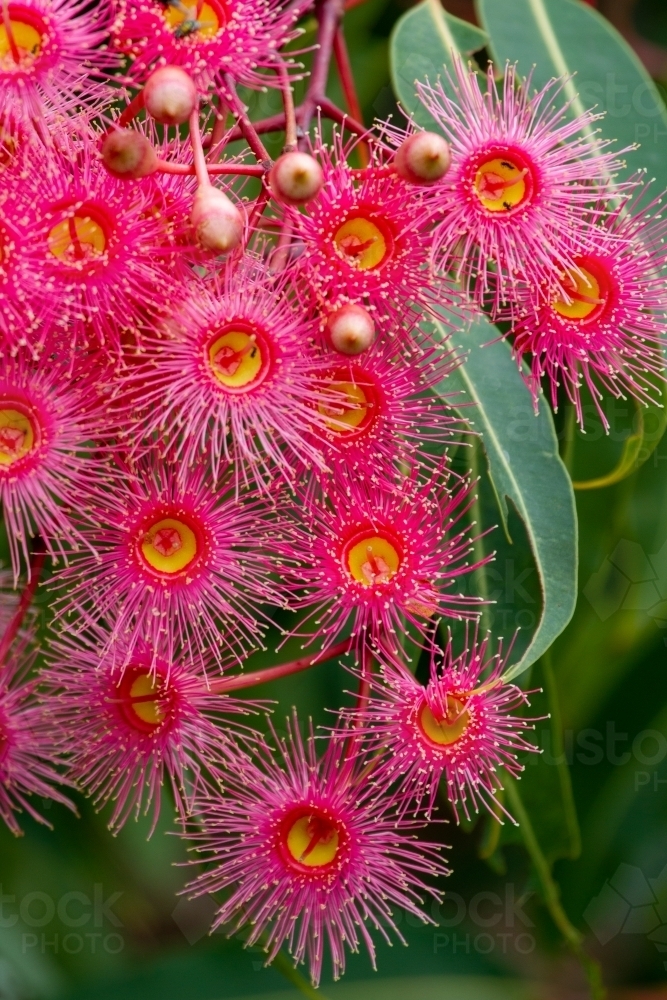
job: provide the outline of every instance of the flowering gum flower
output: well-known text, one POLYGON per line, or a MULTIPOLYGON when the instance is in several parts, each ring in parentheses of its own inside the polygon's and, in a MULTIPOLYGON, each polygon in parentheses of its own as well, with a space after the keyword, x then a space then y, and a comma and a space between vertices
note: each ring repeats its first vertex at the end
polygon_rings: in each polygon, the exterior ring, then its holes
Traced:
POLYGON ((240 649, 259 640, 260 603, 283 604, 285 597, 271 580, 271 572, 281 569, 277 553, 287 534, 284 522, 262 497, 249 492, 235 498, 229 469, 215 488, 199 467, 180 477, 166 464, 152 459, 121 472, 125 487, 95 497, 96 525, 86 531, 85 537, 93 551, 78 554, 70 569, 60 573, 56 582, 69 589, 58 598, 60 616, 77 614, 80 624, 109 623, 108 647, 119 670, 128 664, 139 642, 147 643, 155 655, 173 663, 179 648, 185 657, 211 654, 220 666, 230 655, 238 657, 240 649))
POLYGON ((15 580, 20 572, 21 557, 29 563, 28 546, 30 535, 39 533, 53 559, 66 558, 69 547, 77 548, 82 540, 81 521, 91 505, 91 490, 102 488, 109 475, 95 451, 95 437, 102 433, 104 422, 88 378, 62 360, 44 355, 38 363, 20 353, 16 357, 5 359, 0 377, 0 500, 4 514, 15 580))
POLYGON ((406 668, 390 663, 382 663, 381 678, 373 677, 372 693, 363 716, 358 719, 359 732, 366 735, 370 748, 384 754, 373 773, 373 782, 385 789, 394 784, 394 794, 402 808, 426 805, 427 815, 431 815, 442 777, 446 782, 446 792, 457 820, 460 812, 469 820, 471 808, 475 813, 483 803, 499 821, 507 812, 495 794, 503 785, 497 769, 503 768, 516 778, 524 768, 517 760, 517 753, 538 750, 520 735, 534 728, 533 720, 517 715, 516 709, 529 704, 527 695, 516 685, 503 683, 501 678, 509 653, 503 658, 501 641, 496 654, 491 654, 489 636, 480 641, 476 628, 473 636, 466 630, 465 648, 460 655, 454 656, 451 637, 443 653, 432 650, 429 682, 423 687, 406 668))
POLYGON ((294 476, 295 458, 309 465, 323 463, 310 429, 324 430, 327 418, 321 411, 339 395, 317 385, 314 376, 320 364, 307 342, 315 336, 315 328, 296 299, 289 272, 273 277, 261 262, 248 259, 241 266, 231 265, 209 284, 193 284, 187 298, 172 320, 143 344, 142 362, 130 368, 126 386, 141 408, 137 420, 141 429, 130 428, 139 440, 159 440, 171 444, 184 472, 205 453, 215 480, 232 459, 238 483, 253 480, 266 488, 276 470, 290 481, 294 476))
POLYGON ((179 658, 170 663, 155 655, 140 642, 127 654, 125 671, 115 669, 116 657, 98 654, 107 644, 105 636, 95 630, 78 640, 64 633, 51 643, 48 669, 42 673, 45 710, 59 739, 59 747, 68 760, 68 774, 77 786, 92 796, 97 807, 114 802, 109 827, 118 831, 132 814, 151 813, 151 834, 158 822, 164 779, 169 781, 179 818, 183 821, 190 810, 191 795, 214 752, 241 767, 243 755, 229 735, 231 715, 247 714, 252 704, 221 695, 211 696, 206 689, 204 662, 186 664, 179 658), (215 726, 214 719, 224 722, 224 729, 215 726))
MULTIPOLYGON (((380 336, 373 346, 357 357, 348 358, 333 354, 323 359, 318 382, 336 395, 331 399, 323 398, 318 407, 325 420, 324 427, 317 429, 318 442, 328 469, 340 474, 346 471, 363 476, 372 483, 391 489, 408 469, 437 464, 441 459, 443 447, 464 433, 464 423, 455 416, 442 393, 442 383, 459 362, 451 353, 431 344, 415 326, 410 334, 410 352, 392 338, 380 336)), ((314 489, 318 481, 311 474, 310 482, 314 489)))
POLYGON ((50 721, 36 697, 37 680, 25 678, 34 661, 35 651, 29 648, 28 637, 24 636, 16 643, 7 661, 0 666, 0 817, 16 836, 22 832, 15 814, 24 811, 36 821, 48 826, 52 826, 35 808, 32 797, 58 802, 75 811, 73 804, 53 785, 71 783, 58 772, 62 759, 50 721))
POLYGON ((135 335, 147 312, 163 313, 185 274, 185 266, 165 238, 159 183, 150 178, 130 182, 111 176, 102 163, 96 143, 89 135, 58 135, 58 149, 50 148, 32 158, 29 176, 13 179, 15 202, 4 210, 16 224, 20 217, 21 235, 26 245, 23 255, 21 276, 34 301, 44 301, 50 325, 65 333, 68 343, 89 343, 117 352, 120 341, 129 335, 135 335))
POLYGON ((240 774, 225 772, 225 794, 199 795, 200 824, 190 833, 198 856, 213 866, 187 886, 191 896, 227 890, 228 894, 215 919, 214 928, 233 920, 235 929, 250 923, 248 945, 262 940, 271 962, 285 943, 296 963, 307 962, 314 985, 320 981, 325 941, 329 944, 335 979, 345 971, 345 945, 355 953, 363 941, 375 968, 375 948, 370 928, 390 942, 389 931, 406 944, 393 918, 392 906, 398 906, 425 924, 432 922, 421 908, 425 893, 439 900, 441 895, 422 878, 448 874, 440 854, 441 846, 417 841, 414 833, 423 823, 399 819, 390 801, 373 794, 358 765, 345 757, 345 733, 337 732, 318 762, 312 733, 304 745, 295 715, 285 740, 277 740, 277 755, 268 746, 255 748, 252 759, 240 774))
POLYGON ((126 68, 126 82, 136 86, 144 82, 156 66, 180 66, 189 73, 202 93, 215 85, 221 74, 230 73, 237 82, 247 86, 264 87, 271 83, 271 77, 259 71, 275 64, 277 50, 295 36, 294 26, 307 4, 288 4, 279 0, 149 0, 115 0, 116 18, 111 31, 113 47, 130 61, 126 68))
MULTIPOLYGON (((427 265, 432 241, 431 224, 431 190, 408 183, 374 162, 359 178, 345 160, 352 150, 335 134, 332 150, 318 140, 313 152, 323 167, 324 183, 319 193, 303 210, 285 206, 283 211, 294 227, 295 241, 303 244, 304 250, 297 259, 297 266, 319 302, 329 311, 349 301, 365 306, 375 313, 394 322, 393 331, 400 332, 407 301, 430 307, 435 293, 427 265)), ((443 286, 438 289, 440 301, 453 295, 443 286)))
POLYGON ((594 135, 592 124, 602 116, 588 112, 571 119, 568 105, 556 103, 564 83, 552 79, 540 92, 530 95, 531 80, 521 85, 514 66, 507 65, 501 97, 494 78, 494 67, 489 65, 485 90, 481 89, 478 74, 455 61, 455 78, 447 76, 456 98, 450 98, 439 81, 434 85, 416 83, 419 97, 450 142, 453 163, 443 182, 438 186, 440 219, 435 231, 433 255, 438 266, 447 272, 452 267, 480 303, 490 298, 495 309, 510 295, 518 279, 531 283, 558 283, 561 272, 571 270, 578 246, 582 246, 581 212, 610 180, 620 164, 606 148, 610 144, 594 135))
POLYGON ((397 634, 404 635, 406 618, 423 634, 435 616, 477 617, 481 599, 450 592, 458 577, 477 568, 466 560, 473 548, 466 528, 456 530, 457 523, 472 503, 470 484, 458 480, 450 491, 447 469, 441 468, 424 481, 414 474, 389 491, 353 476, 332 483, 322 499, 310 499, 306 512, 306 527, 298 548, 300 566, 296 572, 306 592, 299 604, 312 609, 303 624, 314 623, 314 636, 323 636, 326 647, 350 624, 360 646, 366 638, 381 642, 391 655, 396 653, 397 634))
POLYGON ((558 406, 558 387, 561 383, 576 409, 578 422, 584 423, 580 392, 582 385, 587 386, 605 428, 609 426, 601 407, 602 389, 619 398, 627 392, 646 404, 658 390, 650 381, 651 374, 664 381, 664 347, 667 318, 667 283, 665 272, 667 222, 654 213, 661 208, 660 199, 634 214, 636 204, 624 203, 596 225, 596 216, 582 218, 581 225, 588 225, 589 250, 577 254, 576 241, 563 241, 573 254, 573 267, 561 276, 562 291, 527 286, 519 294, 520 307, 512 332, 513 349, 519 365, 527 355, 531 373, 526 378, 537 409, 540 381, 546 375, 553 407, 558 406))
POLYGON ((2 22, 0 26, 0 122, 40 128, 40 134, 47 134, 39 126, 45 118, 81 110, 82 105, 92 111, 108 97, 109 89, 100 81, 100 73, 112 71, 118 58, 103 45, 112 20, 112 8, 109 0, 89 4, 80 0, 4 0, 2 22))

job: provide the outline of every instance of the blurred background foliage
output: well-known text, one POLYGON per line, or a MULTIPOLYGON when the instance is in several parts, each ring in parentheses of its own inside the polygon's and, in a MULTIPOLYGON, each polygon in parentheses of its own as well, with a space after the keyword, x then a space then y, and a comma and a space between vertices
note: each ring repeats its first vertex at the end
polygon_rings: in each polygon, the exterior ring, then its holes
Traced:
MULTIPOLYGON (((582 972, 543 900, 559 890, 563 910, 584 936, 587 952, 600 962, 614 997, 663 996, 667 951, 667 437, 638 471, 611 488, 577 493, 580 534, 580 593, 575 617, 552 649, 531 671, 525 686, 537 689, 531 711, 538 717, 536 741, 544 753, 530 756, 518 790, 543 861, 558 883, 545 883, 520 831, 488 820, 434 829, 431 835, 448 840, 453 871, 437 928, 416 926, 404 917, 400 925, 410 948, 379 946, 378 973, 372 974, 366 955, 350 957, 348 974, 340 985, 323 980, 322 995, 357 1000, 455 997, 459 1000, 503 1000, 517 997, 574 998, 587 995, 582 972)), ((106 833, 106 819, 79 798, 80 820, 55 805, 46 814, 56 825, 53 833, 25 819, 25 836, 17 840, 0 828, 0 1000, 140 1000, 224 1000, 277 994, 285 998, 301 995, 280 971, 264 968, 260 950, 243 948, 243 936, 207 935, 213 901, 190 902, 176 895, 187 879, 185 845, 171 833, 168 807, 153 840, 146 841, 147 823, 131 824, 115 838, 106 833)), ((393 0, 368 0, 348 13, 345 30, 366 123, 397 111, 390 83, 389 34, 409 4, 393 0)), ((498 529, 492 541, 499 554, 486 579, 495 603, 488 616, 495 635, 509 636, 517 625, 529 633, 539 612, 539 587, 523 525, 510 515, 511 546, 498 529)), ((608 401, 609 437, 593 418, 585 435, 573 431, 566 407, 555 418, 562 452, 575 480, 589 479, 614 468, 637 421, 629 401, 608 401)), ((667 95, 667 6, 663 0, 601 0, 599 10, 623 33, 667 95)), ((350 679, 340 664, 325 663, 301 675, 259 688, 251 694, 276 700, 276 726, 292 705, 321 725, 331 721, 323 707, 344 704, 350 679)), ((481 482, 481 520, 486 528, 498 523, 496 502, 487 480, 481 482)), ((254 116, 275 113, 276 94, 249 96, 254 116)), ((475 10, 469 0, 447 0, 450 13, 474 22, 475 10)), ((280 653, 253 657, 253 668, 288 658, 295 644, 280 653)), ((331 80, 331 97, 343 104, 336 78, 331 80)))

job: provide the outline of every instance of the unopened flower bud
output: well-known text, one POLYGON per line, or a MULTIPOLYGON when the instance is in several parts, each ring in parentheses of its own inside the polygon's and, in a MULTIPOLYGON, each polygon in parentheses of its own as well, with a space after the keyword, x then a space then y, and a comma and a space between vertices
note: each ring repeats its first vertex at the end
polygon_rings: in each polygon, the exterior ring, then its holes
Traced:
POLYGON ((220 253, 226 253, 240 244, 243 234, 243 218, 239 210, 229 198, 220 190, 211 186, 198 187, 194 200, 190 219, 198 241, 203 248, 220 253))
POLYGON ((407 138, 397 150, 394 160, 394 167, 397 174, 404 179, 416 184, 429 184, 440 180, 447 172, 450 166, 451 158, 449 145, 444 138, 434 133, 425 131, 414 134, 407 138))
POLYGON ((189 75, 178 66, 167 66, 153 71, 144 88, 144 103, 147 113, 158 122, 164 125, 179 125, 187 121, 197 104, 198 96, 195 84, 189 75))
POLYGON ((322 187, 324 180, 324 175, 321 167, 315 158, 305 153, 294 151, 281 155, 273 166, 268 177, 270 188, 276 200, 284 203, 297 205, 306 203, 316 196, 322 187))
POLYGON ((104 164, 107 169, 113 176, 124 179, 132 180, 147 176, 155 172, 157 168, 158 158, 157 154, 147 137, 132 129, 118 129, 111 132, 104 138, 101 149, 101 153, 104 164))
POLYGON ((348 355, 357 355, 365 351, 372 345, 375 335, 375 325, 371 316, 363 307, 353 304, 346 304, 331 314, 327 321, 327 329, 332 347, 340 353, 348 355))

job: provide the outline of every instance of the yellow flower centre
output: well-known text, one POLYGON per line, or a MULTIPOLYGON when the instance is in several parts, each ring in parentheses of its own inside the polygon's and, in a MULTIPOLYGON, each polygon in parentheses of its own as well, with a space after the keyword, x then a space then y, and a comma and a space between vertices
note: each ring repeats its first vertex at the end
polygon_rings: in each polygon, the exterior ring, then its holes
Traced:
POLYGON ((386 537, 378 534, 371 534, 350 545, 346 550, 345 555, 348 570, 354 580, 366 587, 370 587, 388 583, 396 575, 401 563, 401 557, 397 546, 386 537))
POLYGON ((418 721, 422 732, 431 742, 441 746, 446 746, 456 743, 466 732, 470 722, 470 714, 465 708, 464 703, 452 695, 448 695, 446 699, 446 715, 442 718, 437 718, 425 701, 418 714, 418 721))
POLYGON ((166 705, 165 701, 166 687, 162 679, 143 668, 128 667, 119 684, 120 704, 126 721, 134 728, 142 732, 153 732, 161 726, 166 718, 166 705))
POLYGON ((172 0, 164 6, 163 16, 168 26, 178 38, 194 37, 198 40, 212 38, 227 24, 227 17, 223 6, 213 0, 199 0, 191 2, 187 0, 172 0))
POLYGON ((0 467, 9 466, 21 459, 35 447, 36 441, 35 430, 31 421, 27 415, 10 405, 0 405, 0 467))
POLYGON ((601 287, 601 275, 596 276, 592 271, 577 263, 577 270, 573 270, 567 273, 563 282, 563 293, 553 301, 552 305, 554 310, 562 317, 570 320, 582 322, 596 318, 605 306, 609 296, 609 289, 601 287))
POLYGON ((107 248, 108 236, 101 220, 86 213, 86 209, 83 207, 74 214, 68 215, 52 227, 48 235, 48 248, 53 257, 62 263, 80 269, 83 265, 100 262, 104 257, 107 248))
POLYGON ((358 428, 367 417, 369 405, 366 394, 361 386, 353 382, 331 382, 329 388, 341 396, 340 401, 323 401, 318 404, 319 412, 327 418, 325 422, 328 428, 336 433, 345 434, 358 428))
POLYGON ((218 336, 210 343, 207 352, 210 369, 216 380, 226 389, 236 393, 249 391, 258 387, 268 375, 270 358, 268 347, 261 334, 257 331, 236 330, 230 329, 218 336))
POLYGON ((199 548, 197 538, 192 528, 179 519, 167 517, 157 521, 141 537, 139 548, 144 560, 148 567, 160 574, 174 575, 182 572, 197 558, 199 548))
POLYGON ((337 825, 327 817, 317 812, 308 812, 289 822, 285 837, 285 852, 288 862, 294 863, 298 866, 313 869, 323 868, 331 865, 336 859, 339 853, 341 837, 337 825))
POLYGON ((334 243, 339 253, 347 263, 360 270, 370 270, 380 267, 389 257, 393 248, 391 238, 388 231, 369 219, 359 216, 348 220, 339 227, 334 236, 334 243))
POLYGON ((518 163, 512 157, 494 156, 479 165, 473 183, 473 189, 482 206, 490 213, 507 213, 527 203, 531 199, 533 188, 532 175, 528 167, 518 163))
POLYGON ((0 71, 8 72, 29 70, 40 56, 45 38, 45 29, 43 24, 33 11, 18 5, 10 4, 5 8, 0 25, 0 71))

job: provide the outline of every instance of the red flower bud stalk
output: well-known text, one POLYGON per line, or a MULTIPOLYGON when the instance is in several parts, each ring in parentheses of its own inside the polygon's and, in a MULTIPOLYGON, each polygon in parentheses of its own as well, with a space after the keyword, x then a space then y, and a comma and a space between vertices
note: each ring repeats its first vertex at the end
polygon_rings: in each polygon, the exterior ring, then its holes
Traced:
POLYGON ((199 132, 198 109, 196 108, 190 113, 190 135, 192 146, 195 171, 199 185, 194 198, 190 220, 198 242, 204 249, 219 253, 227 253, 237 247, 241 242, 243 237, 244 221, 240 211, 224 192, 212 186, 209 175, 199 132))

